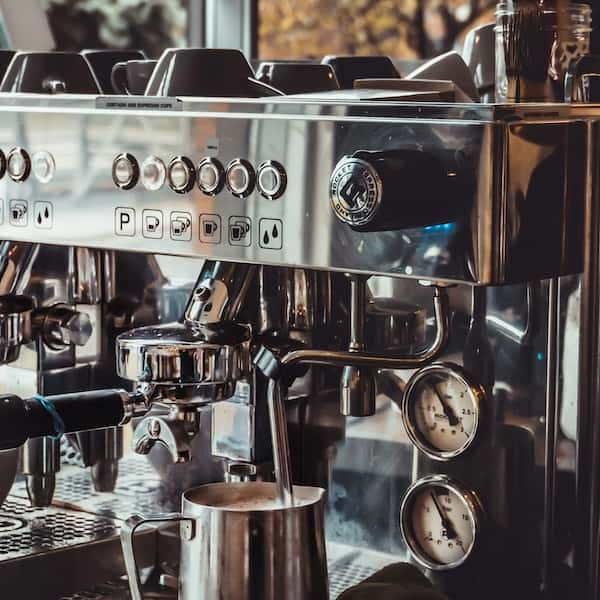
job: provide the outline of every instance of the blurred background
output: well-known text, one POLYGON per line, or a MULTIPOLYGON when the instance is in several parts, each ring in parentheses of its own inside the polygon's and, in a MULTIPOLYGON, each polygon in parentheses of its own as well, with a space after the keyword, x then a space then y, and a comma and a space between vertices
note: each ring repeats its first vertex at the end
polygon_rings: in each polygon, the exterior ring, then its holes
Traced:
POLYGON ((225 29, 245 28, 245 45, 254 58, 303 58, 318 57, 328 54, 384 54, 408 60, 428 57, 451 49, 473 25, 493 20, 495 0, 180 0, 43 0, 59 49, 104 48, 142 48, 150 56, 158 56, 166 47, 207 44, 206 36, 228 39, 225 29), (223 17, 216 19, 214 12, 223 17))

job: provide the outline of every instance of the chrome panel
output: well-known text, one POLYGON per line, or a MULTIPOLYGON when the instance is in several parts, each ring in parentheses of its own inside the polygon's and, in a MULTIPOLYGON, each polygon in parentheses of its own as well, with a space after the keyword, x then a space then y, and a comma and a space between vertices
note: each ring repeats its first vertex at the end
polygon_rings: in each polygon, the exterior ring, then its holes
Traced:
MULTIPOLYGON (((177 104, 182 110, 96 109, 95 99, 23 96, 16 107, 14 97, 0 98, 0 149, 22 146, 32 152, 49 151, 56 161, 56 175, 51 183, 15 183, 5 177, 0 183, 4 219, 0 227, 0 239, 210 258, 225 260, 489 284, 581 271, 580 247, 572 242, 581 238, 583 195, 579 185, 584 173, 578 157, 585 149, 583 126, 568 119, 570 108, 550 106, 522 108, 458 105, 294 103, 291 98, 268 102, 188 101, 177 104), (336 219, 329 205, 329 178, 340 158, 357 150, 383 150, 416 147, 438 158, 449 171, 458 171, 466 186, 461 198, 471 209, 456 222, 443 223, 432 213, 430 227, 378 232, 358 232, 336 219), (224 163, 242 157, 256 166, 275 157, 288 171, 288 188, 282 197, 272 202, 255 192, 243 200, 225 190, 215 197, 205 196, 196 186, 189 194, 176 194, 167 187, 151 193, 140 184, 133 190, 117 190, 112 180, 112 160, 121 152, 129 152, 141 162, 152 154, 168 162, 176 155, 188 156, 196 163, 205 155, 215 155, 224 163), (555 215, 548 229, 538 227, 541 209, 555 215), (541 184, 547 174, 556 178, 550 198, 541 184), (202 224, 209 219, 218 229, 200 239, 202 224), (36 223, 36 211, 50 206, 50 216, 42 224, 36 223), (11 211, 27 201, 28 215, 11 217, 11 211), (279 242, 264 236, 272 227, 283 229, 279 242), (177 226, 190 220, 190 228, 177 226)), ((399 197, 397 201, 419 203, 418 193, 399 197)))

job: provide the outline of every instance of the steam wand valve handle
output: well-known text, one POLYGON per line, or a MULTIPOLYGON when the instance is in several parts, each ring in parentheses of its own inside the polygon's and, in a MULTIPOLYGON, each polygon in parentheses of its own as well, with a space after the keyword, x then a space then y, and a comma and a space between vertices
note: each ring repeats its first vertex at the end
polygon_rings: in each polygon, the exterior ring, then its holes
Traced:
POLYGON ((67 433, 125 425, 133 418, 145 414, 149 408, 146 397, 139 392, 133 393, 116 389, 72 393, 45 397, 41 396, 25 399, 14 395, 0 396, 0 450, 14 449, 24 444, 28 439, 47 436, 58 438, 67 433))

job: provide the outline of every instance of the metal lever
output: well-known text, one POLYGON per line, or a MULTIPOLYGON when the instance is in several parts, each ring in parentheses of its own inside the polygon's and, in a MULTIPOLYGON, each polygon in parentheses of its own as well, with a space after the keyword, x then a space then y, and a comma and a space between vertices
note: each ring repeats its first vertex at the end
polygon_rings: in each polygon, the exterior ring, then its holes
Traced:
POLYGON ((167 420, 163 417, 155 416, 146 417, 137 427, 134 434, 133 445, 136 453, 144 455, 148 454, 156 444, 162 445, 169 451, 174 462, 179 463, 189 462, 192 457, 192 451, 191 440, 199 431, 198 411, 180 411, 176 409, 179 418, 171 418, 167 420))
POLYGON ((411 356, 399 356, 379 355, 365 352, 338 351, 314 349, 301 349, 293 350, 280 357, 273 350, 263 345, 255 355, 254 364, 268 377, 276 379, 281 377, 283 369, 299 363, 333 366, 342 366, 367 367, 377 369, 414 369, 422 367, 439 356, 445 345, 449 330, 449 314, 447 293, 444 289, 436 286, 433 301, 436 326, 436 335, 430 347, 411 356))

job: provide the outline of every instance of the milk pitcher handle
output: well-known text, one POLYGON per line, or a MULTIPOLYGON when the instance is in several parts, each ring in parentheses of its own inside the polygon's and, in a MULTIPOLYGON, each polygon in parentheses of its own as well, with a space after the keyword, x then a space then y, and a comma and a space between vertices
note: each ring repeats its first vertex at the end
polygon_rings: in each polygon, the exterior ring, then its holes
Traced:
POLYGON ((121 542, 124 559, 132 600, 143 600, 141 581, 140 579, 134 551, 134 537, 138 528, 145 524, 151 523, 172 522, 180 522, 185 524, 182 532, 184 539, 189 540, 193 539, 195 530, 195 521, 178 513, 159 515, 151 516, 146 518, 135 515, 129 518, 123 525, 120 532, 121 542))

